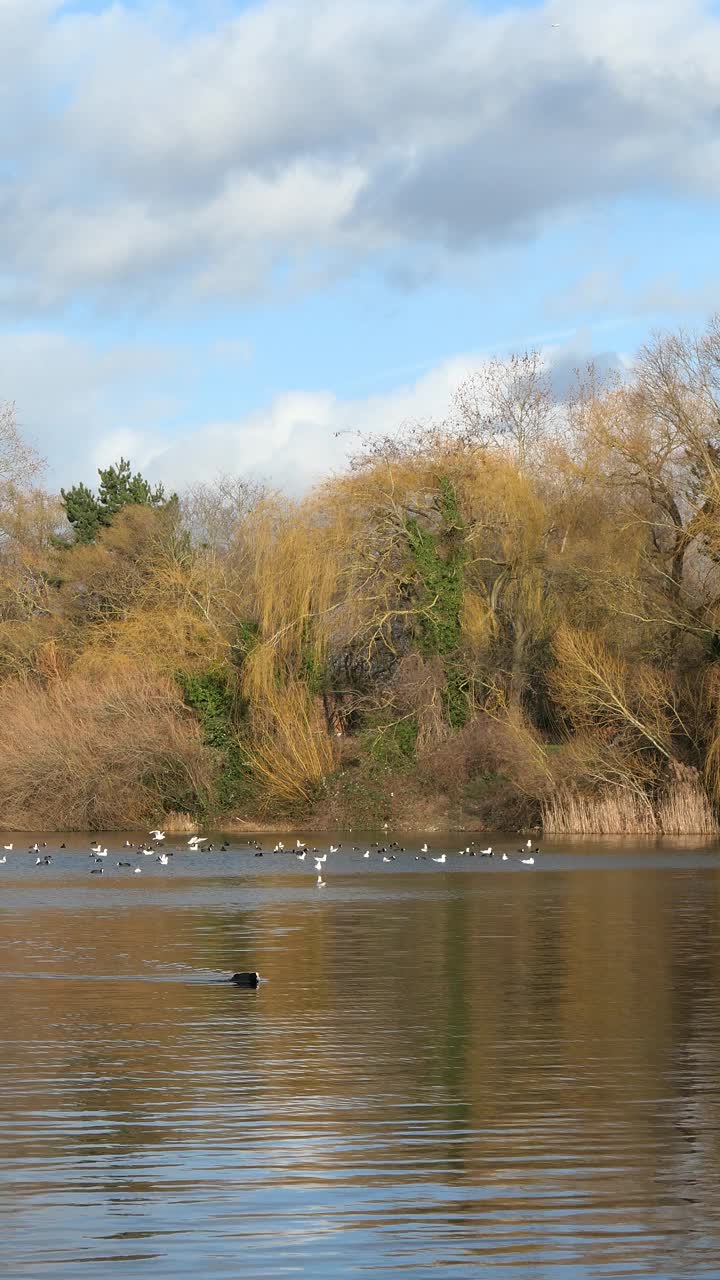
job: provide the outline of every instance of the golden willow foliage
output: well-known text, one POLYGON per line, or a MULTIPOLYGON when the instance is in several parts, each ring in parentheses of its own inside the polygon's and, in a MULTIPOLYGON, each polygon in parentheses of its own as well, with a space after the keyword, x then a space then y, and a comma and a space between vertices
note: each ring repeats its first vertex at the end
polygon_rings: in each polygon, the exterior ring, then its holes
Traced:
POLYGON ((628 378, 603 381, 589 368, 559 404, 537 352, 493 362, 459 389, 443 422, 413 424, 368 441, 349 469, 297 502, 227 477, 194 488, 164 509, 126 506, 90 545, 57 546, 68 533, 59 504, 38 485, 39 462, 18 438, 10 407, 0 412, 0 669, 2 802, 6 819, 81 824, 111 821, 116 794, 118 819, 185 807, 196 813, 301 812, 354 820, 351 795, 377 794, 377 812, 412 821, 414 797, 483 821, 539 821, 557 831, 714 832, 720 797, 720 328, 716 321, 702 334, 662 336, 642 351, 628 378), (63 774, 62 735, 72 737, 63 774))

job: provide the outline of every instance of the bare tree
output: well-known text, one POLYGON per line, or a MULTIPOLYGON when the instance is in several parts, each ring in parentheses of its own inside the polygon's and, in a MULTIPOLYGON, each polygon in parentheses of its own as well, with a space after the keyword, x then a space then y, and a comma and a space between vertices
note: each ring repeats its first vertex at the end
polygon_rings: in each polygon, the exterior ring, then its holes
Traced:
POLYGON ((453 398, 453 421, 461 431, 472 434, 477 443, 512 450, 521 469, 534 457, 539 447, 556 429, 558 408, 552 392, 549 373, 540 352, 532 350, 521 354, 514 354, 507 360, 495 358, 460 385, 453 398))

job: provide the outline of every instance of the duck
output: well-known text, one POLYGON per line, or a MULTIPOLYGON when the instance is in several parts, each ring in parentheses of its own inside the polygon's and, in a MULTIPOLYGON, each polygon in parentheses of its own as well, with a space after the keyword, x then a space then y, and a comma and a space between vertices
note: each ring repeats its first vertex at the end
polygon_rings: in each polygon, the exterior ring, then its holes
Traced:
POLYGON ((39 853, 40 847, 37 843, 37 842, 32 845, 34 846, 29 847, 29 851, 32 852, 39 853))
POLYGON ((103 875, 103 870, 102 866, 97 868, 92 868, 90 874, 93 875, 103 875))
POLYGON ((129 861, 117 861, 116 865, 120 868, 133 866, 129 861))
POLYGON ((236 972, 226 981, 237 986, 251 988, 257 988, 260 981, 260 976, 258 972, 254 971, 248 972, 236 972))
POLYGON ((299 853, 296 854, 296 858, 301 861, 305 860, 307 852, 307 850, 303 850, 303 852, 299 853))

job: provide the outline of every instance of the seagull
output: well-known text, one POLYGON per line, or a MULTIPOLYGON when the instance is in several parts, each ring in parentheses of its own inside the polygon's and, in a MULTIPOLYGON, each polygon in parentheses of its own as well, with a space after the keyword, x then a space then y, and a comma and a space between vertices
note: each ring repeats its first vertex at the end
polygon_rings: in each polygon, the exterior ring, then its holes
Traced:
POLYGON ((134 870, 134 874, 141 874, 141 868, 139 867, 135 867, 134 870))
POLYGON ((433 862, 443 864, 446 862, 446 854, 444 853, 438 857, 433 857, 432 860, 433 862))
POLYGON ((480 856, 493 856, 493 850, 492 846, 488 846, 488 847, 479 851, 480 856))
POLYGON ((509 860, 508 857, 507 853, 503 852, 502 857, 502 861, 506 861, 509 860))
POLYGON ((318 873, 322 873, 323 862, 320 858, 315 861, 315 869, 318 873))
POLYGON ((133 847, 133 846, 129 840, 125 840, 123 848, 129 849, 133 847))
POLYGON ((321 874, 318 874, 317 881, 317 888, 322 888, 326 887, 326 882, 322 878, 321 874))
POLYGON ((299 851, 300 850, 304 849, 306 846, 304 842, 300 841, 300 839, 296 839, 296 847, 299 851))
POLYGON ((168 865, 169 859, 167 855, 163 853, 160 856, 158 860, 161 865, 168 865))
POLYGON ((29 851, 39 853, 39 846, 36 841, 34 845, 29 848, 29 851))
POLYGON ((534 865, 534 857, 530 857, 521 859, 521 863, 524 865, 534 865))
POLYGON ((108 848, 97 848, 94 852, 97 857, 103 858, 108 856, 108 848))
POLYGON ((420 852, 425 854, 429 852, 429 847, 426 841, 421 848, 420 852))
POLYGON ((0 864, 3 864, 7 862, 6 854, 5 856, 4 854, 0 860, 0 864))
POLYGON ((336 846, 330 845, 329 850, 329 852, 334 854, 338 852, 341 846, 340 845, 336 846))
POLYGON ((368 848, 363 855, 364 858, 367 859, 370 857, 370 851, 368 848))
POLYGON ((203 838, 194 836, 187 841, 188 846, 195 848, 207 842, 207 838, 203 838))
POLYGON ((159 842, 165 840, 165 831, 156 830, 150 831, 149 834, 155 841, 159 842))
MULTIPOLYGON (((318 853, 316 861, 322 864, 326 862, 327 858, 327 853, 321 856, 318 853)), ((335 852, 337 850, 333 850, 331 846, 331 852, 335 852)))
POLYGON ((303 852, 299 853, 296 854, 296 858, 299 860, 305 860, 307 852, 306 848, 303 852))
POLYGON ((13 849, 13 843, 9 843, 11 844, 5 845, 3 846, 4 850, 8 851, 12 851, 13 849))

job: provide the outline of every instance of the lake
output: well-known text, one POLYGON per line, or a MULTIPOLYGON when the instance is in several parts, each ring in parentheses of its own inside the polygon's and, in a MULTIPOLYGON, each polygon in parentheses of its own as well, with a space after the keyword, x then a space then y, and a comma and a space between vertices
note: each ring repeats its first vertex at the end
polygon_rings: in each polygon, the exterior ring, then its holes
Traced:
POLYGON ((46 836, 53 862, 36 867, 32 837, 5 836, 16 845, 0 868, 1 1069, 0 1268, 4 1276, 134 1280, 156 1277, 379 1277, 446 1278, 720 1277, 720 845, 668 841, 546 840, 533 867, 519 862, 516 837, 493 837, 511 860, 458 857, 459 838, 434 839, 428 860, 415 860, 424 837, 397 836, 406 849, 391 862, 361 854, 378 835, 348 834, 324 865, 321 889, 311 860, 267 851, 261 859, 236 835, 228 852, 190 853, 182 836, 165 842, 177 851, 166 867, 142 854, 122 869, 124 835, 107 835, 103 875, 90 875, 89 836, 46 836), (238 969, 258 969, 264 980, 255 992, 216 981, 238 969), (447 850, 445 866, 429 860, 447 850))

